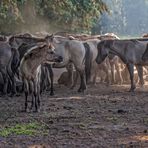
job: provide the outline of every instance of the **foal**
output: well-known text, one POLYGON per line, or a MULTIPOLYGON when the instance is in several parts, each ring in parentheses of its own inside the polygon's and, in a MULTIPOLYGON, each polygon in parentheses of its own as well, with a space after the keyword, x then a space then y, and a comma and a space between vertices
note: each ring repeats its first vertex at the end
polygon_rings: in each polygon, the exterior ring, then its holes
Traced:
POLYGON ((30 91, 32 95, 32 98, 31 109, 35 106, 35 112, 39 111, 38 110, 38 107, 40 107, 40 84, 41 68, 41 64, 46 63, 61 62, 62 60, 62 58, 61 57, 56 55, 54 51, 54 47, 50 44, 49 46, 46 44, 42 44, 35 46, 28 50, 25 54, 21 61, 20 66, 20 71, 22 78, 22 79, 24 83, 25 99, 25 111, 28 111, 28 107, 27 109, 28 103, 28 95, 30 91))

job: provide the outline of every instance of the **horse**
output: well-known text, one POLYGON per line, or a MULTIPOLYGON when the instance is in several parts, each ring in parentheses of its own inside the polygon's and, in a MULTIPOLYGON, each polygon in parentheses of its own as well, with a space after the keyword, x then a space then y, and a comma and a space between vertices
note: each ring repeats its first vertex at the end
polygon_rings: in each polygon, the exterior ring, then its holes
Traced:
MULTIPOLYGON (((36 37, 29 34, 25 34, 21 35, 17 35, 10 37, 9 41, 9 45, 10 43, 11 47, 13 47, 17 48, 19 53, 20 58, 20 62, 26 52, 32 47, 37 45, 39 42, 39 45, 42 41, 42 43, 45 42, 46 44, 46 40, 43 38, 36 37)), ((53 82, 53 73, 51 65, 46 63, 46 64, 43 65, 48 69, 50 77, 50 81, 49 79, 47 80, 51 82, 50 92, 50 95, 54 95, 53 82)), ((52 34, 51 36, 48 37, 51 38, 52 38, 52 34)))
MULTIPOLYGON (((119 58, 117 58, 119 57, 112 54, 109 54, 108 59, 109 60, 107 60, 100 65, 96 64, 95 62, 91 65, 93 65, 93 72, 90 73, 94 74, 93 81, 94 85, 96 82, 96 78, 99 71, 99 70, 103 70, 106 74, 106 79, 108 84, 112 83, 113 85, 116 81, 115 82, 115 70, 117 71, 117 75, 116 76, 117 76, 119 81, 118 81, 121 85, 123 81, 121 74, 119 66, 119 62, 121 63, 119 58), (111 68, 111 74, 110 74, 110 70, 111 68), (110 75, 111 75, 111 79, 110 76, 110 75), (110 67, 110 69, 108 68, 110 67)), ((95 40, 100 40, 115 39, 119 39, 119 37, 113 33, 107 33, 103 35, 78 35, 68 34, 68 38, 71 40, 78 40, 83 42, 83 43, 95 40)), ((96 47, 92 46, 93 45, 89 45, 93 47, 90 48, 94 48, 95 51, 96 47)), ((94 55, 96 55, 95 52, 94 55)), ((102 77, 101 78, 102 80, 102 77)))
POLYGON ((138 74, 140 78, 143 82, 144 84, 143 75, 143 70, 142 66, 144 65, 148 65, 148 62, 143 60, 143 58, 142 57, 147 47, 148 39, 128 39, 124 40, 105 40, 100 42, 97 47, 98 48, 98 52, 96 60, 97 63, 99 64, 104 61, 104 59, 109 55, 107 54, 112 53, 119 56, 122 61, 126 64, 130 75, 131 85, 131 87, 129 91, 134 91, 136 87, 134 81, 133 76, 134 78, 134 64, 137 68, 138 72, 138 74))
POLYGON ((4 82, 3 91, 2 91, 4 95, 7 93, 8 88, 8 84, 10 81, 11 85, 11 92, 13 95, 16 91, 15 88, 15 84, 14 75, 12 71, 12 64, 14 64, 14 68, 13 69, 15 70, 18 64, 19 58, 19 56, 17 50, 15 48, 11 48, 11 47, 7 41, 0 41, 0 71, 2 75, 4 82))
POLYGON ((85 71, 86 70, 85 67, 89 69, 89 65, 90 57, 88 56, 89 52, 89 50, 85 49, 83 43, 77 40, 70 40, 64 37, 58 36, 53 36, 55 37, 51 40, 52 39, 48 37, 50 36, 46 36, 45 38, 54 45, 55 49, 56 52, 63 57, 63 62, 56 64, 53 65, 53 67, 58 68, 62 68, 66 66, 71 62, 73 63, 77 72, 79 73, 81 82, 80 81, 80 86, 78 90, 78 92, 84 92, 86 90, 86 86, 85 71))
POLYGON ((20 73, 24 84, 25 94, 25 111, 27 111, 28 107, 28 101, 29 87, 30 89, 32 94, 32 98, 31 109, 35 106, 35 112, 39 111, 40 103, 40 85, 41 69, 41 65, 47 62, 50 63, 57 62, 61 62, 62 60, 61 56, 59 56, 54 52, 54 48, 50 43, 49 45, 45 44, 41 44, 33 47, 26 52, 20 63, 20 73))

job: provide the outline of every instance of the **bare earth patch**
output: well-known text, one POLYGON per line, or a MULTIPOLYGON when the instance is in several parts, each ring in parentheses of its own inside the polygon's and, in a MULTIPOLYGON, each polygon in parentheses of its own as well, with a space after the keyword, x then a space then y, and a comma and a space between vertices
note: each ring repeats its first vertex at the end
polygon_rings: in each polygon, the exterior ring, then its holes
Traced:
POLYGON ((53 97, 50 96, 48 92, 43 93, 41 103, 42 101, 41 109, 41 113, 27 113, 21 112, 24 106, 24 97, 23 93, 20 97, 15 97, 11 98, 7 97, 0 98, 0 129, 1 131, 9 128, 13 128, 19 125, 18 127, 33 124, 33 126, 35 122, 38 126, 33 128, 34 132, 30 134, 25 133, 21 132, 15 132, 12 130, 9 135, 4 136, 0 134, 0 148, 147 148, 148 146, 148 85, 144 89, 138 88, 135 93, 128 92, 129 86, 118 86, 116 85, 107 87, 103 84, 97 84, 97 86, 88 86, 88 91, 84 94, 78 94, 76 89, 74 90, 70 90, 63 86, 61 87, 55 84, 55 91, 56 95, 53 97))

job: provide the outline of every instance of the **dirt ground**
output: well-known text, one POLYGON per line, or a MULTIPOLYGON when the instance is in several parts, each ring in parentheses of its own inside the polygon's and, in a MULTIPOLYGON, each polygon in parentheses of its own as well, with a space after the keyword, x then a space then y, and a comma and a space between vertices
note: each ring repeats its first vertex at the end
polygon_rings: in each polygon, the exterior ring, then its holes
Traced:
POLYGON ((11 97, 0 97, 0 128, 17 124, 26 123, 36 121, 42 124, 46 125, 46 135, 41 132, 36 135, 31 136, 27 135, 18 135, 12 134, 6 137, 0 137, 0 148, 148 148, 148 86, 145 86, 145 88, 137 88, 135 93, 128 93, 129 85, 125 86, 117 86, 119 85, 109 86, 109 87, 104 84, 97 84, 97 86, 93 86, 89 85, 87 90, 85 94, 78 94, 77 91, 78 86, 74 90, 70 90, 63 86, 59 86, 55 83, 55 96, 51 97, 48 92, 43 93, 41 103, 41 113, 27 113, 21 112, 24 105, 24 95, 17 97, 9 98, 11 97))

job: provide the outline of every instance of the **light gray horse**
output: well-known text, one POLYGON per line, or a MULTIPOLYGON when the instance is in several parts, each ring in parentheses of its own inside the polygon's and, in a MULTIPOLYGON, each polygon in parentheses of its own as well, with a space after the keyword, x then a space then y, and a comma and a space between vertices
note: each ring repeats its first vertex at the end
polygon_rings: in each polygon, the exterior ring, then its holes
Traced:
POLYGON ((119 56, 125 64, 126 64, 130 75, 131 85, 130 91, 134 91, 135 87, 134 79, 134 65, 137 66, 138 73, 139 77, 143 80, 143 70, 142 66, 144 65, 148 65, 148 61, 144 61, 142 58, 143 55, 145 51, 147 46, 146 46, 148 42, 148 39, 131 39, 127 40, 109 40, 101 41, 98 45, 98 54, 96 60, 97 63, 101 63, 107 57, 109 53, 112 53, 119 56))
POLYGON ((84 68, 90 69, 89 66, 90 57, 88 56, 89 54, 89 50, 85 49, 85 48, 82 42, 75 40, 70 40, 64 37, 58 36, 53 36, 55 37, 51 40, 51 36, 50 38, 46 37, 47 41, 49 39, 49 43, 50 42, 54 45, 56 53, 57 53, 63 57, 63 62, 62 62, 59 64, 55 64, 54 67, 57 68, 62 68, 66 66, 71 62, 73 63, 77 72, 79 73, 81 82, 80 81, 80 86, 78 90, 78 92, 84 92, 85 89, 86 91, 86 86, 85 71, 86 69, 84 68))

